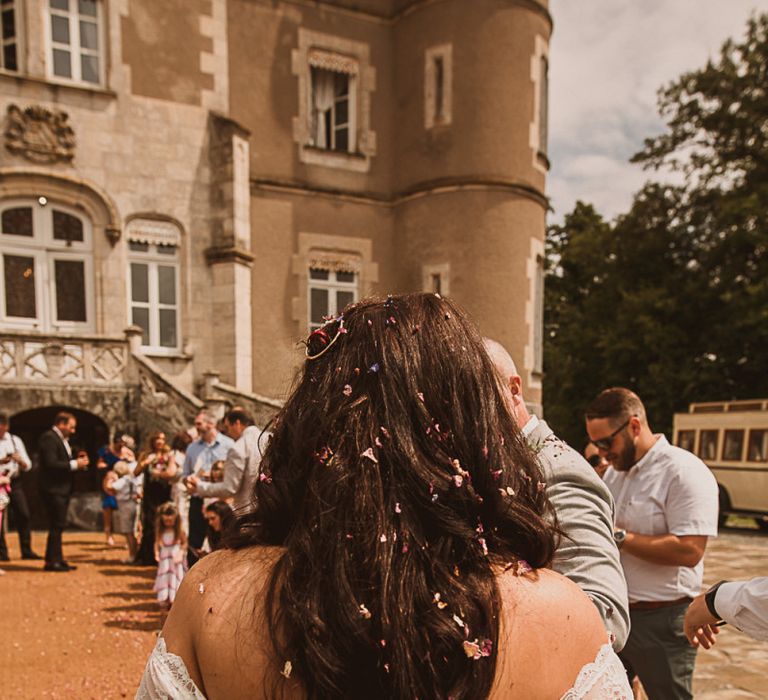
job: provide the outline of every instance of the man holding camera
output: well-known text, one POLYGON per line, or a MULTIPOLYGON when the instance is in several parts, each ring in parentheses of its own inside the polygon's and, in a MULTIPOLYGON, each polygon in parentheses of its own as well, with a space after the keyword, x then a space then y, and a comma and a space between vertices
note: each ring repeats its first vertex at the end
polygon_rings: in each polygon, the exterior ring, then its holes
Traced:
MULTIPOLYGON (((12 512, 17 526, 19 536, 21 555, 22 559, 32 560, 41 559, 31 548, 30 510, 19 477, 22 472, 28 472, 31 468, 31 461, 28 455, 23 442, 19 437, 10 433, 8 417, 4 414, 0 414, 0 476, 7 476, 10 480, 10 501, 6 510, 12 512)), ((0 561, 9 561, 9 556, 4 531, 0 527, 0 561)))
POLYGON ((684 632, 683 619, 689 604, 702 588, 703 557, 708 537, 717 535, 718 491, 715 479, 704 463, 690 452, 669 444, 663 435, 654 435, 649 427, 644 406, 637 395, 625 388, 610 388, 598 395, 586 409, 586 429, 591 442, 611 464, 605 475, 605 482, 615 499, 617 528, 614 536, 619 549, 629 591, 630 636, 620 655, 630 675, 637 673, 650 700, 690 700, 696 651, 688 642, 684 632))

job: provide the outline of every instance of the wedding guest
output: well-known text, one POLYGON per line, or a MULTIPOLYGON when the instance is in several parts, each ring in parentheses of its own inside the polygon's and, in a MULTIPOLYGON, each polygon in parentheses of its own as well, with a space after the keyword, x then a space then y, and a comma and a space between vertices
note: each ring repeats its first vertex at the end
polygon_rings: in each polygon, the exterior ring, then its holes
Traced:
POLYGON ((158 566, 154 587, 161 610, 166 610, 170 608, 176 598, 176 594, 186 571, 186 559, 187 537, 182 527, 178 511, 172 502, 168 502, 157 508, 155 526, 154 551, 158 566))
POLYGON ((49 519, 49 530, 46 548, 44 570, 50 572, 67 572, 78 568, 64 561, 62 547, 62 535, 67 523, 67 516, 69 504, 74 485, 74 472, 87 469, 89 462, 89 456, 83 451, 74 452, 69 439, 75 435, 77 422, 75 416, 68 412, 60 412, 55 416, 53 427, 41 435, 38 443, 40 459, 40 472, 39 479, 41 496, 49 519))
MULTIPOLYGON (((102 470, 111 470, 118 461, 135 462, 135 457, 131 448, 126 444, 127 440, 133 440, 128 436, 117 433, 111 444, 101 447, 97 453, 97 469, 102 470)), ((114 545, 112 521, 113 513, 117 508, 117 504, 114 493, 110 493, 106 487, 106 477, 102 481, 102 504, 103 522, 106 541, 109 546, 114 545)), ((110 476, 110 481, 114 479, 110 476)))
POLYGON ((138 563, 145 565, 156 565, 154 534, 157 508, 171 499, 171 484, 177 474, 177 467, 174 456, 166 441, 165 432, 157 431, 150 435, 147 449, 140 456, 134 472, 135 477, 143 474, 141 510, 142 539, 138 555, 138 563))
POLYGON ((116 477, 111 483, 118 506, 114 515, 113 522, 114 533, 125 536, 129 556, 121 563, 134 563, 138 552, 138 546, 135 533, 137 523, 139 492, 140 486, 138 482, 142 478, 133 476, 134 467, 125 462, 121 461, 115 464, 112 472, 116 477))
POLYGON ((182 697, 236 700, 260 696, 360 698, 540 698, 631 697, 623 667, 613 651, 598 611, 577 585, 549 569, 559 540, 537 459, 518 430, 477 330, 456 305, 432 293, 360 301, 308 336, 305 363, 293 391, 277 417, 256 486, 257 509, 241 518, 230 546, 207 556, 188 572, 144 674, 137 698, 182 697))
MULTIPOLYGON (((9 502, 6 508, 6 516, 12 512, 18 532, 21 554, 21 558, 27 560, 38 560, 43 558, 32 550, 31 545, 30 511, 22 481, 22 473, 29 472, 32 465, 24 444, 20 437, 10 433, 8 416, 0 413, 0 476, 8 476, 9 502)), ((9 561, 8 550, 4 530, 0 527, 0 561, 9 561)))

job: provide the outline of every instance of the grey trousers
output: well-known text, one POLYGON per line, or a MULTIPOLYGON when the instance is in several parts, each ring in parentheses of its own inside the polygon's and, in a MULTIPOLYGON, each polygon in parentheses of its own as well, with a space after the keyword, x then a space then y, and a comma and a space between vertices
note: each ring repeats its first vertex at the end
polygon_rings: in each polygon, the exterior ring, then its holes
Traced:
POLYGON ((682 604, 649 611, 630 611, 631 627, 628 642, 620 654, 622 659, 627 661, 640 679, 650 700, 692 700, 692 679, 696 656, 696 649, 691 647, 683 632, 683 618, 689 603, 682 604))

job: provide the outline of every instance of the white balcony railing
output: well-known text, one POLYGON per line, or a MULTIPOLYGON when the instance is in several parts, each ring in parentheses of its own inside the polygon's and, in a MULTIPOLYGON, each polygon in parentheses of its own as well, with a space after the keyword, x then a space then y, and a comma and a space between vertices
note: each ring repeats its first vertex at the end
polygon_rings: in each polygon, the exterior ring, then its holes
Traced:
POLYGON ((46 336, 27 333, 3 331, 0 335, 0 382, 9 383, 48 382, 53 383, 102 385, 107 386, 124 385, 127 381, 126 373, 129 360, 129 344, 125 337, 46 336))

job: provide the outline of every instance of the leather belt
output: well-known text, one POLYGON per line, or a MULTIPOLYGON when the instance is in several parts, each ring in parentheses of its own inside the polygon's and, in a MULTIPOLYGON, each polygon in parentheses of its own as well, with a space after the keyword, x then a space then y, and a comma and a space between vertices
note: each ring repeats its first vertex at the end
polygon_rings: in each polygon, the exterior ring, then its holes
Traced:
POLYGON ((633 611, 647 611, 676 606, 692 602, 692 598, 688 596, 684 596, 675 600, 665 601, 640 601, 629 604, 629 609, 633 611))

